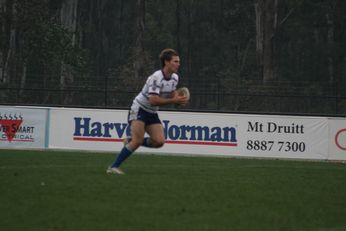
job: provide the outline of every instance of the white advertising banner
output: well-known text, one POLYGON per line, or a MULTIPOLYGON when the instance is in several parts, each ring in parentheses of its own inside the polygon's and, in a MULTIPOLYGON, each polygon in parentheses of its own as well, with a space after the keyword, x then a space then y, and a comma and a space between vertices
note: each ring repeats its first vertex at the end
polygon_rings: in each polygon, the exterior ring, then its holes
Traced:
POLYGON ((328 121, 326 118, 307 117, 282 116, 258 115, 226 114, 190 113, 176 113, 163 112, 161 116, 168 138, 167 144, 171 144, 164 147, 168 152, 177 152, 181 153, 235 156, 268 157, 320 159, 327 159, 328 143, 326 139, 328 135, 328 121), (176 141, 177 133, 181 133, 176 141))
POLYGON ((330 128, 329 141, 329 159, 332 160, 346 160, 346 119, 344 118, 330 118, 329 121, 330 128))
MULTIPOLYGON (((319 117, 278 116, 206 113, 176 112, 159 112, 166 138, 166 143, 163 148, 157 149, 140 148, 138 152, 176 153, 198 155, 244 156, 259 157, 290 158, 317 159, 328 159, 328 119, 319 117)), ((51 109, 50 121, 49 148, 58 148, 107 151, 119 151, 122 147, 122 138, 129 135, 129 129, 127 125, 127 111, 121 110, 56 109, 51 109)))
POLYGON ((47 116, 48 110, 46 109, 15 107, 0 106, 0 148, 45 148, 46 144, 46 126, 47 116))
POLYGON ((73 149, 103 151, 118 151, 123 147, 122 138, 129 135, 127 120, 127 111, 123 110, 104 110, 82 109, 58 109, 52 108, 50 112, 49 148, 73 149))

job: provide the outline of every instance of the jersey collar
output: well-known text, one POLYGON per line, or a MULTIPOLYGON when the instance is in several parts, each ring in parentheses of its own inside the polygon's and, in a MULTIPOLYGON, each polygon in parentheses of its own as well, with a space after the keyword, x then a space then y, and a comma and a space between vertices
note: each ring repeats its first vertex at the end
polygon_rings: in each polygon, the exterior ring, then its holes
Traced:
POLYGON ((168 76, 166 76, 162 68, 161 70, 162 74, 165 80, 170 80, 172 77, 172 75, 168 76))

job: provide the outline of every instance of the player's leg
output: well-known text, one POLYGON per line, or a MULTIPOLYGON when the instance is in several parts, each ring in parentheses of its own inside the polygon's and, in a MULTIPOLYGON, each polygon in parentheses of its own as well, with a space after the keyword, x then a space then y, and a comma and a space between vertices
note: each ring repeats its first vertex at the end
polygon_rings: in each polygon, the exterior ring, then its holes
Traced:
POLYGON ((127 145, 126 145, 130 150, 134 151, 139 148, 138 147, 142 145, 144 137, 145 131, 145 124, 143 121, 139 120, 135 120, 131 121, 131 139, 127 145))
POLYGON ((146 132, 148 133, 150 137, 145 138, 142 145, 145 146, 155 148, 159 148, 163 146, 165 141, 164 132, 163 127, 161 123, 156 123, 148 125, 145 128, 146 132))
POLYGON ((145 131, 145 120, 141 121, 140 118, 144 118, 143 114, 143 110, 140 109, 139 105, 135 104, 133 104, 129 112, 128 117, 129 124, 131 129, 131 133, 134 138, 133 140, 132 140, 128 143, 126 143, 111 166, 107 169, 107 173, 111 173, 124 174, 119 168, 120 165, 139 147, 143 141, 143 139, 145 131))
POLYGON ((123 147, 113 164, 112 163, 111 168, 117 168, 135 151, 143 142, 144 135, 145 131, 145 123, 142 121, 138 120, 134 120, 132 121, 131 122, 131 131, 132 137, 130 142, 123 147))
MULTIPOLYGON (((148 125, 145 127, 145 131, 149 134, 149 137, 145 137, 142 139, 136 139, 137 141, 135 146, 137 146, 139 141, 140 143, 141 141, 141 146, 152 148, 158 148, 162 146, 163 146, 165 140, 163 130, 163 128, 161 124, 150 124, 152 125, 148 125)), ((132 139, 132 137, 127 137, 126 139, 125 137, 124 143, 127 144, 131 143, 132 139)), ((132 148, 132 144, 131 147, 129 148, 132 148)))
MULTIPOLYGON (((149 137, 145 137, 141 133, 141 138, 144 137, 143 139, 137 139, 137 140, 136 147, 140 141, 141 142, 141 146, 153 148, 158 148, 162 146, 163 146, 165 140, 163 127, 160 119, 159 118, 157 113, 150 113, 140 109, 141 120, 145 121, 145 130, 149 135, 149 137)), ((126 140, 127 142, 131 142, 132 138, 127 138, 126 140)))

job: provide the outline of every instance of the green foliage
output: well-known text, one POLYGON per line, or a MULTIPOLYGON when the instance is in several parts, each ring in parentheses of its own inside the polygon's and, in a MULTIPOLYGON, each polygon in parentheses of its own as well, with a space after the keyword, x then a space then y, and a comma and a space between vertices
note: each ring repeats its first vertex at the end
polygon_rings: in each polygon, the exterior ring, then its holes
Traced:
MULTIPOLYGON (((87 101, 88 105, 118 107, 128 107, 128 101, 122 98, 131 98, 142 81, 135 80, 138 71, 143 77, 159 67, 157 56, 162 49, 170 47, 179 51, 181 58, 181 84, 189 87, 193 94, 199 95, 189 104, 190 109, 207 110, 226 110, 263 111, 257 101, 273 100, 273 104, 267 103, 266 111, 280 112, 283 106, 277 107, 275 102, 282 101, 281 105, 289 104, 287 111, 294 112, 307 112, 316 110, 311 103, 312 88, 302 91, 300 85, 321 89, 321 96, 340 96, 337 92, 345 92, 343 75, 346 71, 345 59, 346 47, 346 17, 344 13, 346 9, 346 2, 338 0, 318 1, 283 0, 278 2, 277 21, 276 31, 272 34, 275 80, 267 84, 269 89, 262 86, 256 54, 256 19, 254 1, 232 0, 228 1, 196 0, 181 0, 169 1, 147 0, 145 9, 144 33, 140 34, 136 19, 139 14, 136 7, 137 1, 99 1, 79 0, 77 12, 77 30, 74 35, 60 24, 62 2, 54 0, 25 0, 21 1, 6 1, 7 9, 12 9, 12 4, 16 4, 16 13, 1 11, 1 24, 5 33, 0 33, 2 61, 6 60, 9 48, 9 34, 12 29, 16 29, 16 58, 7 64, 13 67, 10 72, 12 82, 17 86, 22 72, 18 67, 27 66, 27 86, 50 86, 58 87, 62 64, 71 66, 74 79, 69 87, 79 89, 87 89, 97 93, 87 101), (304 98, 300 106, 294 107, 294 95, 286 89, 301 93, 304 98), (339 85, 339 90, 334 92, 325 88, 331 85, 339 85), (110 104, 101 101, 108 98, 98 96, 112 94, 110 104), (136 51, 139 36, 143 45, 141 52, 136 51), (282 99, 282 94, 286 94, 287 101, 282 99), (137 64, 142 64, 141 70, 137 69, 137 64)), ((81 97, 76 99, 76 105, 84 106, 86 101, 81 97)), ((323 106, 321 112, 330 113, 330 108, 323 106)), ((330 103, 328 98, 324 98, 323 104, 330 103)))
POLYGON ((16 27, 20 35, 19 37, 21 54, 24 61, 30 64, 30 69, 37 70, 38 66, 43 67, 48 73, 52 73, 58 69, 59 69, 62 63, 69 64, 79 68, 85 67, 85 55, 82 49, 72 43, 72 33, 61 25, 60 18, 50 14, 48 6, 45 1, 35 0, 23 0, 21 3, 16 5, 17 18, 16 27))

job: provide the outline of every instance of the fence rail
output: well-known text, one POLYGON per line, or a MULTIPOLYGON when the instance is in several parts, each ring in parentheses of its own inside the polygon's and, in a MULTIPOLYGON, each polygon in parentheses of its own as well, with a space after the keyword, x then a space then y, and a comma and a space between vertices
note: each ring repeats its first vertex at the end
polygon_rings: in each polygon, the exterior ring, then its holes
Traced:
MULTIPOLYGON (((206 111, 260 113, 299 114, 320 115, 346 116, 346 96, 339 94, 333 94, 326 92, 329 94, 296 94, 272 93, 258 90, 249 92, 242 90, 228 92, 215 90, 206 92, 192 89, 191 92, 192 97, 190 103, 183 109, 194 111, 206 111)), ((26 88, 3 88, 0 88, 0 104, 5 105, 26 105, 47 106, 70 107, 86 107, 109 108, 127 109, 138 91, 115 90, 74 88, 61 90, 62 89, 26 88)), ((165 109, 175 110, 175 107, 162 107, 165 109)))

